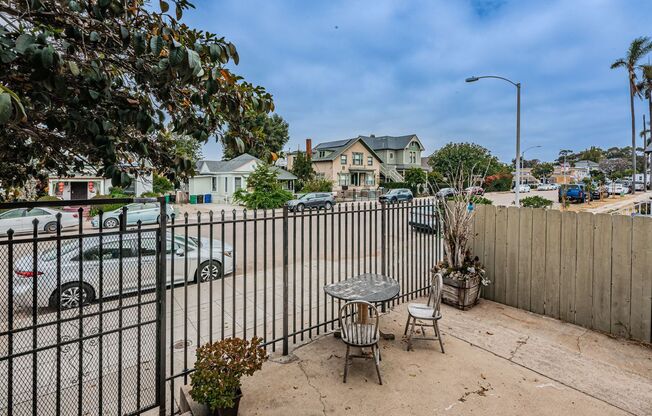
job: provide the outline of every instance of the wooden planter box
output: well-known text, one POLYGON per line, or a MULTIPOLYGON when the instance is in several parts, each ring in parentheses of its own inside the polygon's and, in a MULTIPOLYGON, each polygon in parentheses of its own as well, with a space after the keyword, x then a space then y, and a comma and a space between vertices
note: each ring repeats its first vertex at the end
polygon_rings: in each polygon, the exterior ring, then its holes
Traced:
POLYGON ((474 306, 479 301, 481 285, 480 277, 475 277, 465 281, 456 280, 445 277, 443 279, 443 284, 442 301, 446 304, 456 307, 462 310, 467 310, 474 306))

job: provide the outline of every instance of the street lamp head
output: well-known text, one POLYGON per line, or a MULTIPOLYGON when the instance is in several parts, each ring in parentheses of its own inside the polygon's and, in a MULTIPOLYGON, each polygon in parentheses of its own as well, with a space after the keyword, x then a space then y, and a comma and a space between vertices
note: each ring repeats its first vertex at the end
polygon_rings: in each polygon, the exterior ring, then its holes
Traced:
POLYGON ((468 83, 473 82, 475 82, 479 80, 479 78, 475 76, 471 76, 473 77, 469 77, 464 80, 468 83))

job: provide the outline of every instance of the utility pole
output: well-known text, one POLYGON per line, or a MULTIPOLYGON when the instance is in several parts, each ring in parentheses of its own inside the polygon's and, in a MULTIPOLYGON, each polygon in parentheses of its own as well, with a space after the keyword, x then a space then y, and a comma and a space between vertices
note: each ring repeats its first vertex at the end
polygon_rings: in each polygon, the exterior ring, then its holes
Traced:
MULTIPOLYGON (((643 162, 643 192, 647 192, 647 168, 648 170, 647 164, 647 160, 648 156, 646 152, 647 135, 646 126, 646 118, 644 113, 643 115, 643 157, 644 155, 643 162)), ((635 184, 634 182, 634 186, 635 188, 635 184)))

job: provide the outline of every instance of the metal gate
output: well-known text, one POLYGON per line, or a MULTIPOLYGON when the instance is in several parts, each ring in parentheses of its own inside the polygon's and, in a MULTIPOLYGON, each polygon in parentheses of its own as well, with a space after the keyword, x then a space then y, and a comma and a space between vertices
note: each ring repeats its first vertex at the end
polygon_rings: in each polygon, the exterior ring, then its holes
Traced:
MULTIPOLYGON (((126 207, 119 212, 95 212, 109 204, 152 204, 160 201, 153 199, 123 199, 16 203, 0 205, 0 269, 5 277, 0 285, 0 415, 92 415, 137 413, 157 407, 161 402, 161 345, 164 308, 165 260, 161 254, 165 224, 148 226, 138 222, 130 224, 126 207), (49 207, 72 205, 81 205, 72 211, 56 212, 49 207), (96 227, 83 219, 93 213, 96 227), (87 303, 78 302, 80 298, 92 301, 87 303), (106 229, 104 224, 119 227, 106 229)), ((160 210, 165 213, 165 202, 161 199, 160 210)))

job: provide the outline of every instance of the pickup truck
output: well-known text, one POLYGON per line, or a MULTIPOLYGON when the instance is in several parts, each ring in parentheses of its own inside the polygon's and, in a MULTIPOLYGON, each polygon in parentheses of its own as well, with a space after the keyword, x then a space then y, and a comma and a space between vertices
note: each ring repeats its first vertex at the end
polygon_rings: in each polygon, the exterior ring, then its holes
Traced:
POLYGON ((564 195, 567 201, 585 202, 587 195, 583 184, 570 184, 568 185, 563 185, 559 188, 558 195, 558 202, 562 203, 564 195))

